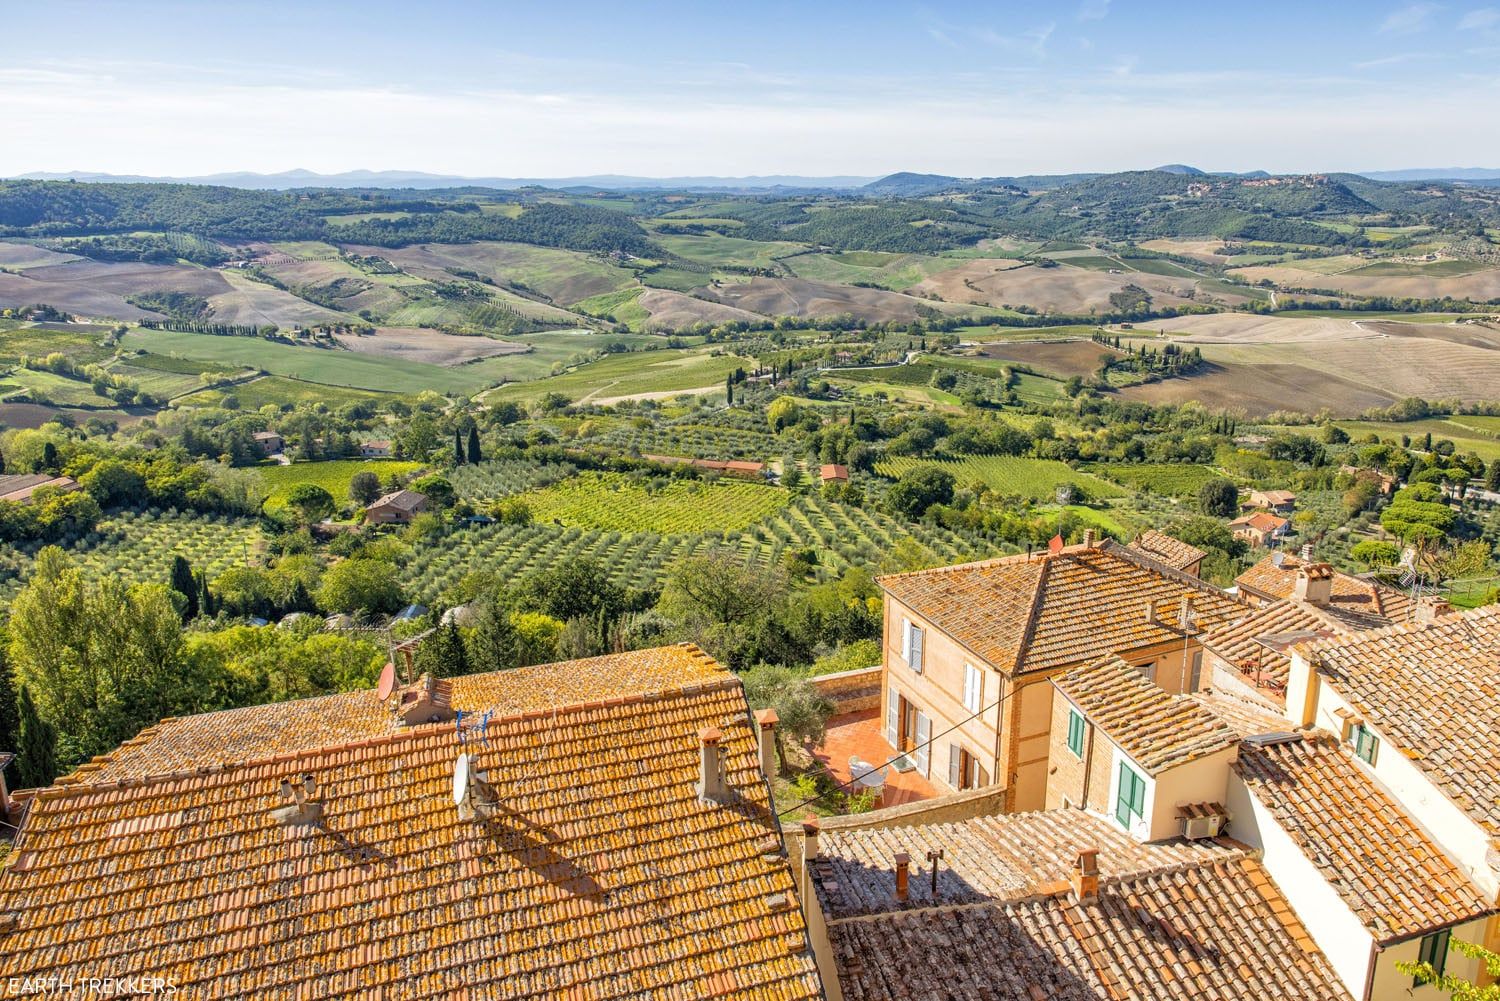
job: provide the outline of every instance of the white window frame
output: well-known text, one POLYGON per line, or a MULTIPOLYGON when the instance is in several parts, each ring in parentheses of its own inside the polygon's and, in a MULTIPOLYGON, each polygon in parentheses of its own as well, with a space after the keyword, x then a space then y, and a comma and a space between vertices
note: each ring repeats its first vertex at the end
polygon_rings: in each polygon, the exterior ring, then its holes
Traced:
POLYGON ((902 622, 902 658, 914 673, 922 673, 923 666, 925 638, 923 629, 913 623, 910 619, 903 617, 902 622))
POLYGON ((977 715, 983 709, 983 687, 984 677, 982 671, 970 663, 964 662, 964 673, 963 704, 971 714, 977 715))
POLYGON ((886 737, 888 742, 893 749, 898 748, 900 724, 900 707, 901 697, 899 691, 892 686, 888 686, 886 728, 886 737))
POLYGON ((918 773, 925 778, 930 778, 932 721, 922 710, 917 708, 916 712, 913 756, 918 773))

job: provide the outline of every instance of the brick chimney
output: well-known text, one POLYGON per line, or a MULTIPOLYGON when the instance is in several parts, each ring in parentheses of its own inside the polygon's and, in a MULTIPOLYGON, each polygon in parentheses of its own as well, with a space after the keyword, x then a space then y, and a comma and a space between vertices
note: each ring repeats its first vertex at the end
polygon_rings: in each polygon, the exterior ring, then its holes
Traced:
POLYGON ((1086 528, 1083 537, 1083 544, 1087 547, 1092 548, 1096 546, 1097 542, 1097 534, 1095 528, 1086 528))
POLYGON ((779 719, 774 709, 755 710, 754 717, 758 728, 760 763, 761 770, 767 778, 773 778, 778 774, 775 729, 779 719))
POLYGON ((699 732, 700 750, 700 774, 697 790, 700 799, 707 802, 721 802, 726 798, 727 792, 723 771, 721 740, 723 735, 717 727, 706 727, 699 732))
POLYGON ((315 826, 323 821, 323 802, 313 798, 316 794, 316 783, 313 775, 309 773, 294 779, 283 779, 278 792, 284 804, 272 810, 272 816, 282 827, 315 826))
MULTIPOLYGON (((1416 604, 1415 613, 1415 621, 1427 623, 1436 621, 1443 616, 1452 612, 1452 607, 1448 600, 1440 596, 1432 595, 1420 598, 1416 604)), ((1 790, 4 785, 0 785, 1 790)))
POLYGON ((906 852, 896 853, 894 858, 896 886, 895 891, 898 902, 905 903, 909 898, 910 857, 906 852))
POLYGON ((1070 876, 1071 885, 1075 895, 1079 901, 1091 900, 1097 896, 1098 886, 1098 866, 1097 862, 1098 848, 1089 848, 1079 852, 1070 876))
POLYGON ((1298 569, 1292 596, 1297 599, 1319 607, 1325 607, 1331 602, 1334 571, 1328 563, 1307 563, 1298 569))
POLYGON ((1310 542, 1306 542, 1300 548, 1300 558, 1305 563, 1311 563, 1314 559, 1314 545, 1310 542))

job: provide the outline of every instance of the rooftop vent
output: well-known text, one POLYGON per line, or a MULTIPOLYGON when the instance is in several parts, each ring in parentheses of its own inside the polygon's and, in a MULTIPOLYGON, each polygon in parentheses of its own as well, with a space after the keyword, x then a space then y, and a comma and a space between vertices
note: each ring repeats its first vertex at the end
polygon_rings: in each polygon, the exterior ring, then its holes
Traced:
POLYGON ((1331 602, 1334 574, 1332 567, 1326 563, 1307 563, 1298 569, 1293 589, 1293 597, 1318 607, 1325 607, 1331 602))
POLYGON ((409 726, 427 723, 447 722, 453 720, 455 715, 450 702, 450 686, 447 682, 434 680, 430 674, 424 674, 415 681, 394 691, 390 708, 399 725, 409 726))
POLYGON ((722 741, 722 733, 717 727, 707 727, 699 732, 700 750, 700 774, 697 789, 700 800, 707 802, 723 802, 728 795, 724 774, 722 741))
POLYGON ((904 903, 909 899, 910 858, 907 853, 901 852, 894 855, 895 871, 895 894, 898 901, 904 903))
POLYGON ((1070 880, 1073 891, 1079 901, 1091 900, 1097 896, 1098 886, 1098 848, 1089 848, 1079 852, 1070 876, 1070 880))
POLYGON ((272 810, 272 816, 282 827, 302 827, 319 825, 323 818, 323 802, 316 798, 316 783, 313 775, 309 773, 294 779, 283 779, 278 792, 284 804, 272 810))
POLYGON ((1302 562, 1313 562, 1315 549, 1313 543, 1309 542, 1303 544, 1300 548, 1300 555, 1302 562))

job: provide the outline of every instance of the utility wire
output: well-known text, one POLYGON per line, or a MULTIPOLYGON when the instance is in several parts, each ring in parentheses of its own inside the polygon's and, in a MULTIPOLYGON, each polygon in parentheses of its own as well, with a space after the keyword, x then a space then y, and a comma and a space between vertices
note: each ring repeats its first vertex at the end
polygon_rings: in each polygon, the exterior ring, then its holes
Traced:
POLYGON ((778 818, 816 802, 857 782, 867 776, 876 773, 924 747, 930 747, 934 742, 965 724, 1006 703, 1017 689, 1015 685, 1004 696, 995 702, 982 708, 914 747, 910 751, 898 752, 895 756, 859 775, 852 775, 850 780, 836 784, 833 788, 778 812, 778 818))

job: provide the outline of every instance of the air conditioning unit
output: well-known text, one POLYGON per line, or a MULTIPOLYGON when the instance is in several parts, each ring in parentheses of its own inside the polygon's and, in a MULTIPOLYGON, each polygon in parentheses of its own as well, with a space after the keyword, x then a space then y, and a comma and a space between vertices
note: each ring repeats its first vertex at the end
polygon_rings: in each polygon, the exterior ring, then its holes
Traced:
POLYGON ((1200 840, 1219 836, 1227 825, 1227 812, 1221 804, 1213 803, 1197 803, 1179 808, 1179 817, 1183 826, 1183 837, 1189 840, 1200 840))

